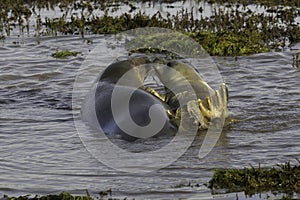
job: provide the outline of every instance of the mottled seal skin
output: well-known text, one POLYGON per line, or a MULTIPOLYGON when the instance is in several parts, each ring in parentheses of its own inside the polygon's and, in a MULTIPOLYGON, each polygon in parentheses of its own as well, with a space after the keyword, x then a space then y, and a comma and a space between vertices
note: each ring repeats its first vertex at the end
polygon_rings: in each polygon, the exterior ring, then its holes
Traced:
MULTIPOLYGON (((120 129, 113 117, 111 106, 112 93, 115 87, 117 87, 123 91, 128 93, 134 91, 134 92, 130 100, 129 110, 132 119, 138 126, 145 126, 150 123, 149 112, 150 107, 156 103, 165 107, 164 103, 153 95, 146 91, 143 85, 144 81, 147 76, 149 59, 146 57, 134 57, 127 60, 114 63, 107 67, 102 74, 99 79, 95 94, 95 109, 97 118, 102 130, 109 136, 119 136, 126 140, 135 140, 136 138, 126 133, 120 129), (123 75, 131 69, 134 69, 131 74, 127 84, 122 85, 116 84, 123 75), (143 86, 138 89, 131 87, 132 82, 140 83, 138 84, 143 86)), ((164 126, 156 136, 172 133, 175 129, 174 125, 171 124, 166 110, 163 109, 156 112, 161 112, 161 114, 165 116, 165 122, 164 126)), ((130 116, 126 116, 121 110, 120 116, 125 115, 122 119, 126 123, 130 116)))

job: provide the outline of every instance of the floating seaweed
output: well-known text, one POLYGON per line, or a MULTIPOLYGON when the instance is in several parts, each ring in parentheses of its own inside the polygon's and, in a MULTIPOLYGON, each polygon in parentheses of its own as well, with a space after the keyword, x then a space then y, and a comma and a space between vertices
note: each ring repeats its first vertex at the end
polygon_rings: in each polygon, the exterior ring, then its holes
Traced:
POLYGON ((79 52, 66 50, 60 51, 57 50, 56 52, 52 54, 52 57, 59 59, 65 59, 70 56, 72 56, 76 57, 79 52))
POLYGON ((16 197, 9 197, 5 195, 4 196, 1 200, 92 200, 94 199, 90 197, 88 193, 87 196, 74 196, 69 193, 65 192, 63 192, 57 195, 49 195, 41 196, 35 195, 37 196, 32 197, 29 195, 22 196, 16 197))

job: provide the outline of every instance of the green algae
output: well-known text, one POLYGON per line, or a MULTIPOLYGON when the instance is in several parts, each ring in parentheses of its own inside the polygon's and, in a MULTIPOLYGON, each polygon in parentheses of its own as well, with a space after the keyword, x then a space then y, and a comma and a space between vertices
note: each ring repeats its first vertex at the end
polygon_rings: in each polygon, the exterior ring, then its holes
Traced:
POLYGON ((79 52, 66 50, 60 51, 57 50, 56 52, 51 55, 53 57, 59 59, 65 59, 69 57, 69 56, 73 56, 75 57, 77 56, 79 52))
MULTIPOLYGON (((199 20, 195 19, 192 14, 183 10, 175 15, 165 18, 158 12, 151 16, 145 14, 140 12, 134 15, 126 13, 118 17, 113 17, 106 14, 100 17, 93 18, 90 22, 84 25, 93 33, 100 34, 112 34, 136 28, 147 27, 157 27, 173 29, 182 32, 196 40, 210 55, 225 56, 229 56, 248 55, 258 53, 267 52, 273 49, 281 49, 286 47, 285 39, 288 39, 291 45, 300 41, 300 27, 292 24, 286 28, 278 25, 279 21, 276 17, 270 18, 255 14, 247 14, 233 10, 228 11, 225 13, 221 10, 215 11, 215 14, 210 18, 203 18, 199 20), (229 17, 234 15, 235 17, 229 17)), ((79 22, 70 22, 74 24, 79 24, 79 22)), ((286 21, 285 23, 291 23, 286 21)))
MULTIPOLYGON (((114 34, 131 29, 147 27, 158 27, 171 29, 182 32, 197 41, 210 55, 223 56, 232 56, 247 55, 275 50, 280 50, 300 42, 300 28, 299 23, 295 23, 295 19, 300 16, 299 1, 275 0, 277 1, 265 0, 247 0, 215 1, 212 0, 206 1, 210 3, 225 4, 227 9, 214 9, 211 17, 202 17, 196 19, 190 11, 184 10, 180 10, 172 16, 169 12, 164 18, 160 12, 150 15, 140 12, 131 15, 132 11, 137 9, 133 1, 120 2, 115 0, 107 1, 102 0, 98 1, 88 0, 79 2, 74 0, 19 0, 15 1, 11 0, 2 0, 0 4, 0 35, 10 35, 12 30, 18 27, 21 34, 25 32, 29 33, 33 27, 35 31, 35 36, 55 36, 61 34, 78 34, 83 37, 87 34, 114 34), (59 8, 62 14, 53 18, 46 17, 42 18, 40 14, 42 9, 53 10, 59 8), (264 5, 266 12, 265 14, 257 13, 244 6, 251 4, 264 5), (124 13, 119 16, 113 16, 112 13, 119 9, 121 5, 128 5, 132 8, 128 13, 124 13), (105 14, 97 15, 92 12, 101 10, 105 14), (35 18, 35 25, 30 25, 30 18, 35 18), (241 6, 245 7, 242 9, 236 9, 241 6)), ((156 1, 156 3, 171 3, 176 1, 169 0, 167 1, 156 1)), ((6 38, 2 36, 2 41, 6 38)))
POLYGON ((180 34, 176 32, 173 32, 167 29, 160 29, 165 30, 164 33, 151 33, 152 29, 141 29, 139 33, 135 32, 138 36, 131 40, 128 39, 125 45, 127 49, 131 52, 138 53, 138 52, 145 53, 155 53, 164 54, 170 58, 170 59, 181 58, 188 56, 192 56, 194 57, 203 55, 205 52, 198 43, 193 40, 185 34, 180 34), (185 55, 179 55, 181 54, 187 54, 185 55))
POLYGON ((214 194, 221 190, 227 193, 232 192, 238 192, 243 191, 247 194, 252 194, 266 192, 271 191, 274 193, 283 193, 287 194, 300 193, 300 165, 296 166, 292 166, 289 161, 284 164, 278 165, 277 167, 267 168, 260 168, 262 167, 254 168, 255 167, 240 169, 217 169, 214 174, 211 180, 209 181, 208 186, 214 194))
POLYGON ((252 33, 248 33, 246 32, 237 34, 231 31, 225 31, 223 32, 212 33, 210 32, 190 33, 189 35, 201 44, 211 55, 232 56, 247 55, 259 53, 266 52, 270 51, 270 47, 260 42, 260 34, 256 32, 252 33))
MULTIPOLYGON (((162 17, 159 12, 152 16, 148 16, 144 14, 139 13, 133 16, 129 14, 125 14, 118 17, 105 16, 94 21, 95 27, 91 23, 92 30, 96 33, 115 33, 135 28, 153 26, 165 28, 171 28, 186 34, 198 42, 210 55, 225 56, 229 56, 248 55, 258 53, 267 52, 273 49, 277 49, 287 47, 284 41, 287 37, 291 45, 300 41, 300 27, 292 25, 287 28, 278 25, 278 21, 275 20, 275 17, 270 19, 261 15, 253 14, 245 15, 245 13, 233 10, 228 11, 225 13, 221 10, 216 10, 213 17, 197 20, 194 19, 192 14, 184 10, 183 10, 176 15, 170 16, 166 19, 162 17), (110 21, 109 29, 103 25, 104 21, 110 21), (126 23, 131 20, 132 24, 126 23), (101 29, 96 27, 100 25, 101 29), (229 16, 236 16, 233 18, 229 16)), ((143 41, 151 40, 151 36, 143 41)), ((143 43, 141 39, 141 44, 143 43)))

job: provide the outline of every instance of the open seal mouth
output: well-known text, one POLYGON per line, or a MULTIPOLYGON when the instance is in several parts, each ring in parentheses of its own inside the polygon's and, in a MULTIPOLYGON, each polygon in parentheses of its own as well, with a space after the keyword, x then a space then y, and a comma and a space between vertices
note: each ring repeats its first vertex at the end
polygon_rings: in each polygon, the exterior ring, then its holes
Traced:
POLYGON ((186 112, 199 127, 199 129, 208 129, 209 126, 213 125, 217 125, 216 122, 219 119, 228 117, 228 90, 226 84, 222 82, 220 89, 214 91, 204 80, 202 80, 197 71, 191 66, 185 63, 178 61, 172 61, 168 62, 164 60, 159 59, 154 62, 159 64, 154 65, 154 69, 160 81, 164 84, 176 85, 176 95, 167 88, 165 88, 166 94, 163 100, 170 106, 172 112, 168 112, 172 122, 179 128, 182 113, 186 112), (186 79, 193 89, 197 96, 197 100, 193 100, 185 102, 185 104, 181 106, 178 102, 178 99, 185 98, 191 95, 191 91, 187 90, 182 78, 186 79), (179 72, 183 76, 176 76, 169 71, 164 67, 160 66, 163 64, 179 72))
POLYGON ((227 118, 228 116, 228 89, 225 83, 222 83, 222 84, 219 90, 216 90, 214 95, 212 96, 206 97, 204 100, 198 99, 198 105, 199 103, 200 113, 194 113, 192 107, 188 108, 189 113, 200 122, 200 128, 202 128, 206 129, 211 125, 215 124, 214 121, 221 118, 227 118))

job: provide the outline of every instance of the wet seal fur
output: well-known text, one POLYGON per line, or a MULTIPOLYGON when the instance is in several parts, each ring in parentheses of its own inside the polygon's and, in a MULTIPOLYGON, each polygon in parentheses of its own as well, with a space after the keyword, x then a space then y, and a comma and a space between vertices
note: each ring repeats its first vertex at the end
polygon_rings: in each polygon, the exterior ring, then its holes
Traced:
MULTIPOLYGON (((123 91, 128 93, 134 91, 129 103, 129 111, 132 116, 126 116, 121 119, 125 122, 131 117, 136 124, 140 126, 145 126, 150 123, 149 110, 155 103, 165 107, 167 106, 157 97, 158 94, 153 90, 144 86, 143 84, 149 70, 149 61, 147 57, 132 57, 127 60, 116 62, 110 65, 104 70, 99 79, 95 93, 95 108, 97 119, 102 130, 109 136, 119 136, 124 139, 132 141, 138 138, 132 136, 120 129, 114 118, 112 113, 111 102, 112 94, 115 87, 117 87, 123 91), (130 84, 119 85, 117 83, 124 74, 130 70, 132 70, 129 82, 135 81, 141 85, 141 87, 137 89, 130 86, 130 84)), ((177 128, 171 123, 166 110, 157 110, 165 119, 165 123, 163 127, 156 135, 156 136, 169 134, 177 128)), ((120 111, 119 115, 125 114, 120 111)), ((138 132, 133 135, 139 134, 138 132)))

